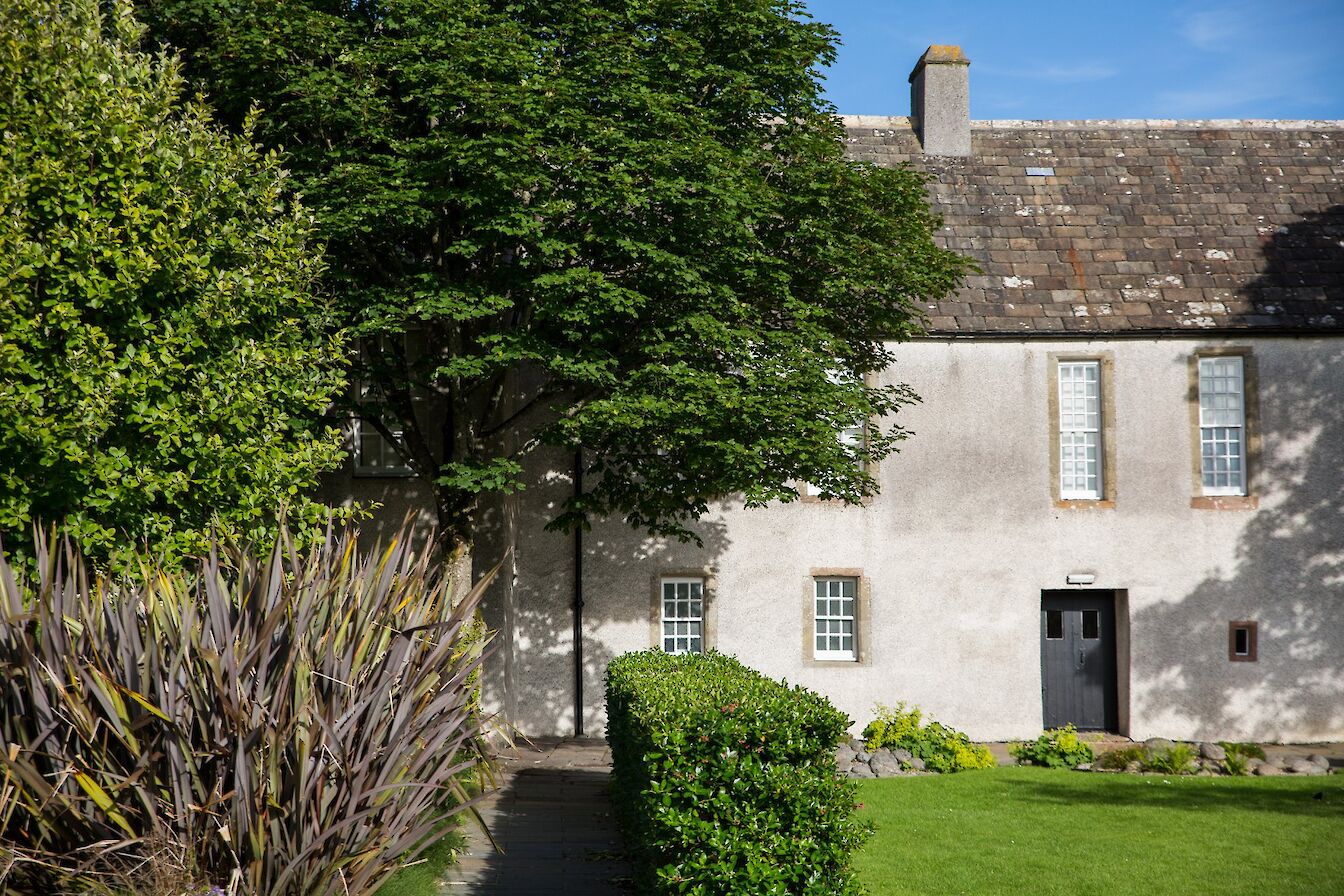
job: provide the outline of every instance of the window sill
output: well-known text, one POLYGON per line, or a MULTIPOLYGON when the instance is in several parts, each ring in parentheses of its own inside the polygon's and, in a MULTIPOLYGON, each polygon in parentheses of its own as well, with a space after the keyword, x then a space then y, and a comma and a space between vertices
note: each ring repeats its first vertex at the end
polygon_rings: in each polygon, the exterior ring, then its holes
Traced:
POLYGON ((807 494, 803 491, 799 491, 799 502, 805 504, 812 504, 845 508, 868 507, 872 505, 875 496, 870 495, 863 498, 856 504, 849 503, 840 498, 824 497, 820 495, 807 494))
POLYGON ((1194 496, 1190 502, 1191 509, 1212 510, 1253 510, 1258 508, 1258 495, 1221 495, 1217 496, 1194 496))
POLYGON ((1088 510, 1092 509, 1111 510, 1115 509, 1116 504, 1114 499, 1054 499, 1054 506, 1059 509, 1080 510, 1088 510))
POLYGON ((860 657, 849 659, 824 659, 813 656, 806 656, 804 660, 803 667, 814 669, 841 669, 853 667, 860 667, 868 665, 866 658, 860 657))
POLYGON ((357 469, 353 470, 352 474, 355 479, 413 479, 417 475, 412 471, 381 470, 375 469, 357 469))

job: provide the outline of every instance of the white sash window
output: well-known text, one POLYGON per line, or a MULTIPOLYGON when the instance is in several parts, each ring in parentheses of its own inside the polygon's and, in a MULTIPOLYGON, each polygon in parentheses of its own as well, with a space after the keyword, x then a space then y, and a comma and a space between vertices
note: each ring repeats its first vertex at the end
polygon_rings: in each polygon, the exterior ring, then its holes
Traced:
POLYGON ((1246 495, 1246 460, 1244 375, 1243 358, 1238 356, 1218 356, 1199 359, 1199 412, 1201 467, 1203 491, 1207 495, 1246 495))
POLYGON ((857 580, 849 577, 839 578, 815 578, 814 623, 814 659, 821 660, 854 661, 857 657, 855 644, 856 602, 857 580))
POLYGON ((668 653, 700 653, 704 651, 703 629, 704 625, 704 580, 700 578, 665 577, 661 581, 661 648, 668 653))
POLYGON ((1097 500, 1103 497, 1103 476, 1101 446, 1101 389, 1099 361, 1069 361, 1058 364, 1060 498, 1067 500, 1097 500))

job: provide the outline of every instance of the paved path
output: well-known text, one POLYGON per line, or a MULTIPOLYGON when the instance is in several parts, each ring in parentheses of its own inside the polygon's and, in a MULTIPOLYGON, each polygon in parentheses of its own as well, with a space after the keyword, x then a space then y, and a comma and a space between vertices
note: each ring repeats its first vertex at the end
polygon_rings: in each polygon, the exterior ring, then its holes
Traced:
POLYGON ((607 790, 610 771, 610 752, 603 739, 525 741, 500 756, 502 786, 481 805, 481 813, 503 853, 497 852, 477 826, 469 823, 463 828, 469 840, 465 851, 443 879, 442 893, 469 896, 538 896, 558 894, 581 896, 621 896, 629 891, 629 869, 622 857, 607 790))

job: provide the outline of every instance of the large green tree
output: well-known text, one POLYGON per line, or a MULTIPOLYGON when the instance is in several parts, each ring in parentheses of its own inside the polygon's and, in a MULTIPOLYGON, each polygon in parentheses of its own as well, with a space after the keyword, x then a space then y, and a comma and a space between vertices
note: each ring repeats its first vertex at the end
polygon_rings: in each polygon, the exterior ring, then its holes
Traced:
POLYGON ((0 379, 0 528, 8 549, 22 547, 36 522, 63 523, 98 557, 144 543, 169 556, 197 550, 212 526, 222 534, 256 536, 274 526, 277 507, 287 501, 293 520, 313 520, 321 511, 304 496, 319 472, 340 460, 338 436, 312 423, 341 387, 343 356, 328 306, 313 293, 320 259, 309 217, 291 203, 277 159, 253 147, 245 124, 240 137, 213 126, 205 106, 181 103, 182 81, 173 62, 140 52, 141 31, 127 3, 92 0, 6 0, 0 7, 0 379))
POLYGON ((255 103, 262 109, 257 136, 284 151, 304 199, 316 212, 346 322, 367 338, 363 374, 382 387, 382 411, 363 415, 382 432, 402 431, 405 461, 434 491, 441 527, 457 543, 469 542, 479 494, 518 485, 518 453, 540 443, 584 450, 587 491, 560 514, 561 525, 612 512, 657 532, 677 534, 717 496, 740 492, 750 504, 795 499, 798 480, 854 502, 875 488, 863 464, 889 453, 902 434, 891 415, 911 394, 864 378, 892 361, 881 337, 900 339, 917 329, 916 301, 952 289, 964 269, 960 259, 936 247, 922 179, 909 170, 883 170, 844 159, 842 126, 820 92, 820 69, 834 58, 835 34, 788 0, 145 0, 140 5, 155 37, 183 51, 189 78, 229 122, 242 123, 255 103), (836 436, 865 419, 875 422, 857 447, 836 436))

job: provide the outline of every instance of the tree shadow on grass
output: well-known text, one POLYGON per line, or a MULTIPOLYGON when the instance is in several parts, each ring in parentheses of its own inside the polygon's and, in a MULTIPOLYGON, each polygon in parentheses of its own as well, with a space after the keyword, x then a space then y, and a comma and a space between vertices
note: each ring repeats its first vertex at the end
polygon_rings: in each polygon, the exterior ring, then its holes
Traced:
POLYGON ((1078 784, 1051 779, 1018 779, 998 782, 1007 792, 1006 800, 1074 807, 1088 804, 1113 808, 1157 809, 1198 813, 1231 811, 1308 817, 1344 821, 1344 780, 1336 776, 1273 779, 1176 777, 1155 775, 1092 774, 1078 784))

